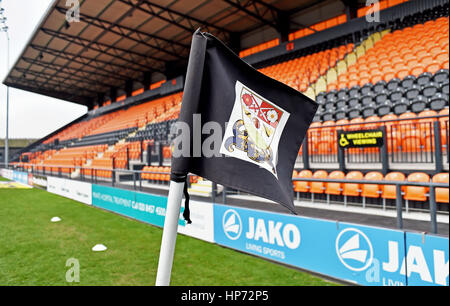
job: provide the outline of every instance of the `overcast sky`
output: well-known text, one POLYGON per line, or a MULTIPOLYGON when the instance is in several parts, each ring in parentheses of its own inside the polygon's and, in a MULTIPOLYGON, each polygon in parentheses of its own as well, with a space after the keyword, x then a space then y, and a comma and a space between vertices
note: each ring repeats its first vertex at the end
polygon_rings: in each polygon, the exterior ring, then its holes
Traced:
MULTIPOLYGON (((9 138, 41 138, 79 117, 87 112, 87 107, 68 102, 12 88, 10 88, 9 127, 9 138)), ((10 42, 10 66, 12 66, 18 58, 33 32, 52 0, 1 0, 0 6, 5 9, 5 14, 9 28, 10 42)), ((7 41, 5 33, 0 31, 0 138, 4 138, 6 133, 6 87, 2 83, 7 74, 6 63, 7 52, 6 51, 7 41)))

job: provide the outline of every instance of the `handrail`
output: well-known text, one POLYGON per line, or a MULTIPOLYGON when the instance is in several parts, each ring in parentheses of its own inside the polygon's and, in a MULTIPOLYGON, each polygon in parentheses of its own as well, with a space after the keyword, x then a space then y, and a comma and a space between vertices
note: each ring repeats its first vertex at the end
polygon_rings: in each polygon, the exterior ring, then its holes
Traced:
MULTIPOLYGON (((310 178, 300 178, 296 177, 291 179, 294 182, 311 182, 332 183, 355 184, 382 185, 395 185, 397 194, 402 195, 402 186, 407 186, 428 187, 429 189, 430 212, 431 228, 431 233, 437 233, 437 219, 436 188, 449 188, 449 185, 444 183, 426 182, 419 182, 376 180, 360 180, 344 179, 310 178)), ((61 169, 68 169, 93 170, 90 174, 92 181, 95 175, 95 181, 97 181, 97 171, 109 171, 113 173, 120 172, 133 174, 133 184, 136 189, 136 181, 139 180, 139 187, 142 188, 142 174, 162 174, 167 175, 169 172, 133 170, 125 169, 103 168, 72 166, 50 165, 39 165, 31 164, 31 171, 33 174, 36 167, 43 167, 44 176, 46 168, 56 168, 61 176, 61 169)), ((402 209, 403 205, 401 196, 397 196, 396 200, 397 222, 397 227, 401 230, 403 227, 402 209)), ((9 164, 7 168, 24 169, 23 165, 19 163, 14 164, 9 164)), ((212 201, 215 202, 216 191, 213 183, 212 192, 212 201)), ((226 201, 226 188, 224 188, 223 196, 224 204, 226 201)), ((115 183, 115 179, 112 175, 112 187, 115 183)), ((84 177, 84 173, 80 172, 82 180, 84 177)), ((5 166, 5 164, 0 163, 0 167, 5 166)), ((53 169, 50 169, 50 172, 54 173, 53 169)), ((29 172, 30 172, 30 169, 25 169, 29 172)))
POLYGON ((426 182, 420 182, 398 181, 388 181, 368 180, 336 179, 332 179, 310 178, 293 178, 293 181, 310 182, 336 183, 362 184, 381 185, 390 185, 411 186, 424 187, 445 188, 449 188, 449 185, 444 183, 426 182))
POLYGON ((293 178, 293 181, 306 182, 336 183, 351 184, 383 185, 394 185, 396 188, 396 193, 397 195, 396 200, 397 222, 397 227, 402 230, 403 226, 403 221, 402 214, 403 200, 401 195, 402 193, 402 186, 409 186, 426 187, 430 188, 429 195, 430 209, 431 233, 437 233, 437 214, 436 193, 435 188, 449 188, 449 184, 442 183, 428 182, 416 182, 400 181, 358 180, 332 179, 310 178, 293 178))
MULTIPOLYGON (((449 188, 449 185, 444 183, 426 182, 393 181, 380 180, 364 180, 342 179, 313 178, 303 178, 293 177, 291 181, 310 182, 335 183, 362 184, 383 185, 392 185, 409 186, 424 187, 445 188, 449 188)), ((33 167, 31 168, 39 167, 68 169, 81 170, 111 171, 116 171, 130 173, 139 173, 162 174, 167 174, 167 172, 134 170, 115 168, 104 168, 92 167, 61 165, 46 165, 28 164, 27 167, 33 167)), ((8 165, 11 167, 26 168, 21 165, 13 164, 8 165)), ((0 165, 0 166, 4 166, 4 163, 0 165)), ((159 167, 158 165, 153 167, 159 167)))
MULTIPOLYGON (((51 165, 31 164, 27 164, 26 167, 36 168, 37 167, 68 169, 81 170, 86 170, 107 171, 115 171, 133 173, 140 173, 161 174, 167 174, 167 172, 149 171, 135 170, 116 168, 106 168, 88 167, 64 165, 51 165)), ((21 165, 14 164, 10 164, 9 167, 25 169, 25 167, 21 165)), ((4 167, 4 162, 2 165, 0 162, 0 167, 4 167)))
MULTIPOLYGON (((327 128, 331 128, 342 127, 360 125, 366 125, 381 124, 389 122, 393 122, 412 121, 417 121, 427 119, 436 119, 440 118, 449 117, 449 115, 439 115, 435 116, 429 116, 419 117, 419 116, 412 118, 399 118, 387 120, 372 121, 368 122, 363 121, 363 122, 354 123, 338 124, 326 126, 313 127, 309 127, 309 130, 327 128)), ((420 122, 414 122, 417 123, 422 123, 420 122)), ((323 121, 326 122, 328 121, 323 121)))

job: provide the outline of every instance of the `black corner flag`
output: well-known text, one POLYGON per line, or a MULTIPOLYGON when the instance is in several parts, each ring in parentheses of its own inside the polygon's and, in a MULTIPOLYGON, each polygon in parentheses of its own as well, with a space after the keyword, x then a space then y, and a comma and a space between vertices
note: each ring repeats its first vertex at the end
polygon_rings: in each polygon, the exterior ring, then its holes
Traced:
POLYGON ((178 136, 173 143, 172 174, 183 177, 190 172, 228 187, 266 198, 284 205, 294 214, 292 174, 300 146, 318 107, 316 103, 296 90, 259 72, 242 60, 219 40, 209 33, 203 33, 197 30, 193 37, 179 121, 189 128, 189 135, 178 136), (222 135, 212 135, 204 132, 217 125, 221 127, 222 135), (212 149, 215 154, 204 154, 205 144, 207 149, 212 149), (206 129, 202 129, 207 122, 212 122, 206 129))

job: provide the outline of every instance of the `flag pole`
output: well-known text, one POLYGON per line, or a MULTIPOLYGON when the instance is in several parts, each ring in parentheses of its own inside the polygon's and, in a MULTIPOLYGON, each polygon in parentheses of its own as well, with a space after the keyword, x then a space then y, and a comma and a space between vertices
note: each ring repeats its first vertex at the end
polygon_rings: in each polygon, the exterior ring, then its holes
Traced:
MULTIPOLYGON (((179 160, 173 156, 172 161, 172 171, 176 168, 179 172, 171 173, 169 192, 162 239, 156 281, 155 286, 169 286, 175 248, 180 211, 182 198, 184 191, 188 171, 183 171, 187 168, 183 164, 186 160, 182 158, 179 160)), ((183 104, 186 99, 193 101, 199 101, 202 79, 207 40, 199 29, 193 34, 183 96, 183 104)), ((185 121, 183 113, 184 109, 183 106, 180 112, 179 120, 185 121)), ((192 116, 189 110, 184 114, 188 117, 192 116)))
POLYGON ((162 238, 156 281, 155 286, 169 286, 176 242, 178 225, 182 199, 186 176, 174 178, 174 175, 172 174, 170 183, 169 192, 162 238))

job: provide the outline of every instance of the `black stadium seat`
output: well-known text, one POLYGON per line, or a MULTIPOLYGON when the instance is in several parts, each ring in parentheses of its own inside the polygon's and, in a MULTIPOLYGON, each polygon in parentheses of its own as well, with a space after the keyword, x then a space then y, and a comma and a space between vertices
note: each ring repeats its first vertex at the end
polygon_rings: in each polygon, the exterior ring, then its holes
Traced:
POLYGON ((343 119, 345 119, 347 116, 348 109, 345 105, 344 107, 338 108, 337 109, 335 113, 335 120, 337 121, 343 119))
POLYGON ((325 103, 326 99, 326 92, 323 92, 319 93, 316 97, 316 101, 318 104, 322 104, 325 103))
POLYGON ((403 88, 400 87, 390 93, 389 99, 395 104, 397 101, 401 100, 404 96, 404 92, 405 92, 403 88))
POLYGON ((400 87, 401 80, 397 78, 394 78, 388 82, 386 86, 387 90, 390 92, 394 91, 395 90, 400 87))
POLYGON ((447 79, 447 81, 441 84, 440 86, 440 90, 442 94, 450 95, 449 94, 449 82, 447 79))
POLYGON ((377 114, 376 111, 376 107, 374 103, 372 103, 368 105, 364 107, 363 106, 362 114, 364 118, 369 118, 367 117, 373 116, 377 114))
POLYGON ((361 98, 360 100, 362 104, 362 106, 368 105, 374 102, 374 98, 372 92, 370 92, 368 93, 361 98))
POLYGON ((347 100, 345 99, 342 99, 338 100, 335 104, 336 108, 339 109, 345 107, 347 107, 347 100))
POLYGON ((354 106, 349 108, 347 115, 348 119, 352 119, 361 117, 361 107, 360 105, 356 105, 354 106))
POLYGON ((433 82, 429 82, 423 86, 422 93, 424 97, 430 98, 437 94, 440 90, 440 88, 438 84, 433 82))
POLYGON ((421 95, 419 95, 412 100, 411 101, 410 107, 412 112, 419 113, 425 110, 427 106, 428 102, 428 98, 425 97, 421 95))
POLYGON ((435 96, 430 99, 429 105, 430 109, 437 111, 439 111, 443 109, 447 106, 449 105, 449 96, 445 94, 437 93, 435 96))
POLYGON ((377 94, 378 93, 380 93, 386 90, 387 86, 387 83, 383 80, 382 80, 378 82, 373 86, 373 92, 377 94))
POLYGON ((335 120, 335 111, 333 110, 327 110, 323 113, 322 117, 322 121, 331 121, 335 120))
POLYGON ((406 76, 401 82, 401 88, 402 86, 405 90, 411 88, 416 82, 416 77, 412 76, 406 76))
POLYGON ((387 100, 388 100, 389 95, 387 91, 386 90, 382 90, 382 91, 377 93, 375 97, 375 100, 376 104, 380 104, 386 101, 387 100))
POLYGON ((360 89, 360 93, 362 97, 363 96, 367 95, 367 94, 372 92, 372 84, 370 83, 366 84, 360 89))
POLYGON ((408 111, 410 107, 410 103, 408 99, 404 98, 401 98, 401 99, 394 102, 393 110, 394 114, 399 115, 400 115, 408 111))
POLYGON ((425 72, 418 76, 417 81, 417 85, 422 86, 423 86, 431 82, 432 78, 433 77, 431 73, 427 72, 425 72))
POLYGON ((328 101, 323 105, 325 109, 326 110, 331 110, 335 109, 335 101, 328 101))
POLYGON ((433 81, 440 84, 449 81, 449 71, 446 69, 442 69, 435 73, 435 74, 433 78, 433 81))
POLYGON ((347 99, 348 97, 348 91, 345 87, 344 89, 340 89, 337 93, 337 95, 336 95, 338 100, 341 99, 347 99))
POLYGON ((326 100, 329 101, 336 101, 337 99, 337 90, 333 90, 329 92, 326 95, 326 100))
POLYGON ((393 104, 392 103, 390 100, 386 100, 385 102, 377 106, 376 110, 377 114, 377 115, 381 117, 391 113, 392 111, 393 104))
POLYGON ((414 84, 414 85, 406 90, 405 95, 406 98, 411 101, 415 99, 416 99, 416 97, 420 95, 421 89, 420 87, 414 84))
POLYGON ((354 107, 360 104, 359 100, 360 102, 359 98, 355 97, 354 98, 350 98, 347 102, 347 106, 350 108, 354 107))
POLYGON ((360 95, 360 89, 361 89, 359 85, 355 85, 357 86, 353 86, 348 92, 348 96, 351 98, 354 97, 359 97, 360 95))

